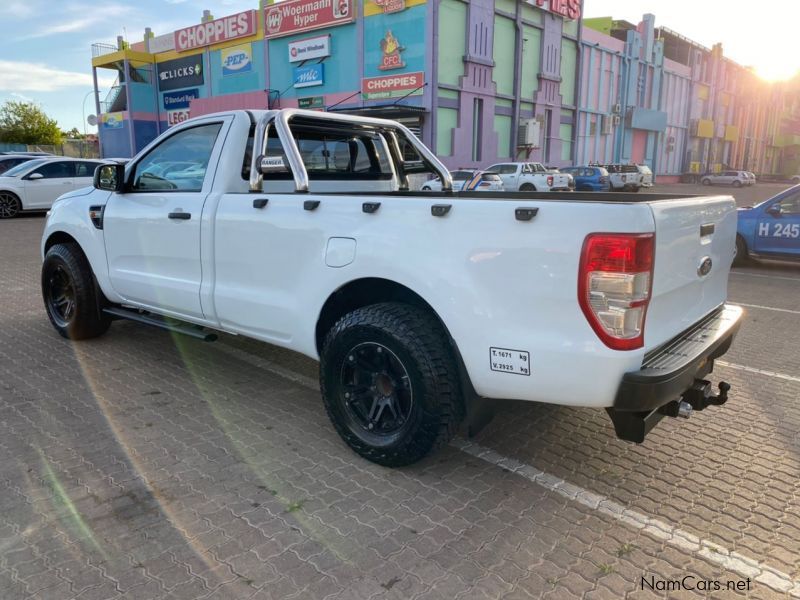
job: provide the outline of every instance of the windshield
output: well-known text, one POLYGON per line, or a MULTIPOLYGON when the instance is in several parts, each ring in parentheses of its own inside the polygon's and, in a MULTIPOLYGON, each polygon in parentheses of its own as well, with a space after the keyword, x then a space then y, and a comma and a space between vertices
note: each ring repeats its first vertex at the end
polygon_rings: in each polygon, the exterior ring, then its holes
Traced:
POLYGON ((20 164, 8 170, 0 176, 7 177, 14 177, 19 175, 23 173, 32 168, 38 167, 39 165, 43 164, 48 161, 45 159, 35 159, 20 164))

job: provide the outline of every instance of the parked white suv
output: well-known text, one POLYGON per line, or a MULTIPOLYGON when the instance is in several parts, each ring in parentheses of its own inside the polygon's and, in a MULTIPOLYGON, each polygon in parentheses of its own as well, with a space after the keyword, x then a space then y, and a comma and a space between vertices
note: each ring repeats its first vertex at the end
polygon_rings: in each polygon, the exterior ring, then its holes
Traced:
MULTIPOLYGON (((502 180, 497 174, 487 171, 464 169, 451 171, 451 175, 453 179, 453 189, 457 191, 504 191, 502 180)), ((441 179, 437 176, 425 181, 421 188, 422 191, 441 191, 442 187, 441 179)))
POLYGON ((64 157, 33 158, 8 170, 0 176, 0 219, 14 218, 22 211, 49 209, 58 197, 74 190, 92 185, 94 170, 103 162, 96 160, 77 159, 64 157))

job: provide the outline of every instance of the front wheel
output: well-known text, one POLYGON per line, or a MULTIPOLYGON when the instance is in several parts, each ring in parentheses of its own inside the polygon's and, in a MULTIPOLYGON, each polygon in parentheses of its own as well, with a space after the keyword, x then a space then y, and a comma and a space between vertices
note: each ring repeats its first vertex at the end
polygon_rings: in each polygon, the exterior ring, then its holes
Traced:
POLYGON ((42 267, 41 278, 42 292, 46 310, 51 323, 61 336, 73 340, 85 339, 99 336, 107 330, 110 324, 110 319, 102 313, 103 295, 96 286, 93 274, 87 259, 77 244, 69 243, 55 245, 48 250, 42 267))
POLYGON ((18 216, 22 209, 22 206, 20 200, 16 195, 9 192, 0 192, 0 219, 9 219, 18 216))
POLYGON ((356 453, 377 464, 393 467, 414 463, 448 442, 455 434, 463 413, 457 367, 443 327, 435 317, 421 308, 399 303, 381 303, 357 309, 341 318, 327 335, 321 352, 320 375, 323 401, 331 421, 341 437, 356 453))
POLYGON ((749 254, 746 242, 741 236, 737 235, 736 239, 735 250, 733 265, 738 266, 742 266, 746 265, 749 261, 749 254))
POLYGON ((711 184, 711 183, 710 179, 706 178, 705 177, 702 181, 702 185, 706 186, 710 186, 711 184))
POLYGON ((735 180, 733 183, 733 187, 739 188, 742 186, 742 182, 738 180, 735 180))
POLYGON ((424 186, 420 189, 423 191, 431 191, 431 188, 427 186, 424 186))

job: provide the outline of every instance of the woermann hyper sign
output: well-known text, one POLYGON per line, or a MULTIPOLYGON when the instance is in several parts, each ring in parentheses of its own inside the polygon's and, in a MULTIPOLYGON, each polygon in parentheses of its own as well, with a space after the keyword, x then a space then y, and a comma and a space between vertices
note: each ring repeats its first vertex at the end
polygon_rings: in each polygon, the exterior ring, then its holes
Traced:
POLYGON ((311 30, 350 23, 355 20, 355 9, 353 0, 289 0, 267 6, 264 13, 266 38, 275 38, 311 30))

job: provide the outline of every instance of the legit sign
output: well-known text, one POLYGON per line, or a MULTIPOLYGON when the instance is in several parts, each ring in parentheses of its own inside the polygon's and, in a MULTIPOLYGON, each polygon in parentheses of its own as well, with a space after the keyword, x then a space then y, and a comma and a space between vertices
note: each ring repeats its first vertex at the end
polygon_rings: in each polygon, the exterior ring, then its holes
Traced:
POLYGON ((168 110, 167 113, 167 121, 168 127, 174 126, 187 120, 190 115, 188 110, 168 110))
POLYGON ((239 38, 255 35, 256 31, 257 10, 253 9, 208 22, 178 30, 174 32, 174 42, 175 50, 181 52, 239 38))

